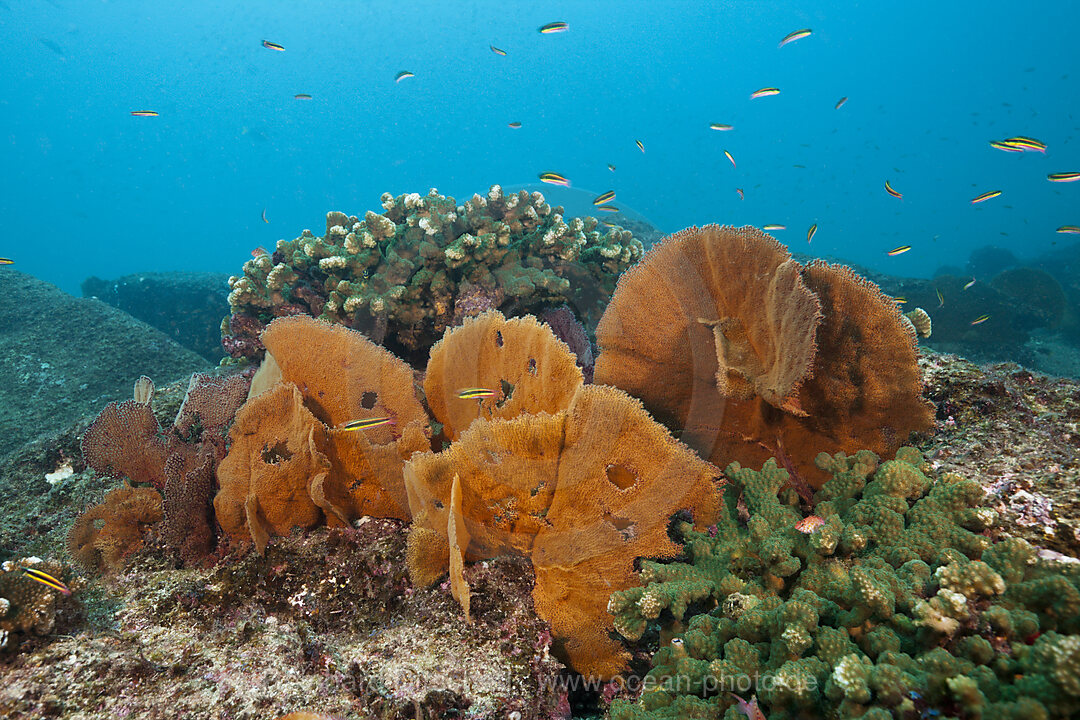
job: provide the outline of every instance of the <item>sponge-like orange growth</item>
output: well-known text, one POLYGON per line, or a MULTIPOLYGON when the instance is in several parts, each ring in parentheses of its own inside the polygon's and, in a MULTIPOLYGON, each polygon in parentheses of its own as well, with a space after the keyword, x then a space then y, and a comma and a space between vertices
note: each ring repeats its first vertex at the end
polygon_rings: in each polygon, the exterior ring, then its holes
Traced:
POLYGON ((845 268, 819 263, 801 267, 776 240, 755 229, 710 226, 683 230, 654 247, 639 264, 623 275, 596 332, 601 351, 595 370, 595 382, 613 384, 642 399, 652 413, 680 431, 680 438, 720 467, 733 460, 756 467, 772 456, 782 457, 801 476, 817 486, 828 478, 812 463, 818 452, 854 452, 865 447, 887 456, 913 431, 926 428, 931 418, 921 396, 915 346, 895 303, 869 282, 845 268))
POLYGON ((359 332, 303 315, 277 319, 262 333, 261 340, 278 365, 282 378, 298 387, 310 412, 329 427, 325 449, 332 469, 316 488, 343 522, 365 515, 409 519, 402 469, 404 461, 414 452, 431 448, 427 437, 428 417, 416 393, 412 370, 406 363, 359 332), (390 417, 393 423, 360 431, 340 430, 349 421, 376 417, 390 417))
POLYGON ((271 534, 285 535, 295 526, 311 528, 323 521, 323 511, 312 498, 311 485, 323 483, 330 470, 330 462, 319 448, 326 443, 325 429, 304 405, 300 391, 291 383, 282 383, 250 400, 241 408, 230 431, 231 449, 218 466, 219 491, 214 499, 215 512, 222 529, 233 539, 252 538, 258 551, 262 553, 271 534))
POLYGON ((123 558, 141 545, 145 528, 162 520, 162 497, 154 488, 135 488, 125 485, 107 492, 102 503, 89 509, 78 517, 68 533, 67 544, 69 552, 83 568, 106 572, 120 568, 123 563, 123 558))
POLYGON ((446 436, 452 441, 477 418, 511 418, 522 413, 555 412, 566 407, 583 378, 574 355, 566 344, 557 339, 549 327, 530 316, 508 319, 496 311, 491 311, 465 320, 462 325, 452 329, 432 348, 424 383, 428 404, 437 420, 443 424, 446 436), (464 399, 457 396, 465 388, 483 388, 493 390, 494 396, 480 399, 464 399))
MULTIPOLYGON (((672 438, 664 428, 652 420, 638 401, 615 388, 581 385, 567 408, 553 414, 523 415, 507 420, 477 420, 445 452, 415 455, 405 468, 417 544, 426 539, 448 559, 446 539, 456 484, 461 490, 460 510, 469 542, 465 555, 473 560, 514 550, 532 559, 537 579, 533 594, 538 614, 551 623, 554 633, 564 640, 565 654, 575 669, 590 676, 609 677, 624 670, 628 655, 621 644, 609 637, 614 621, 606 609, 611 592, 637 584, 634 560, 638 557, 673 557, 680 549, 667 535, 668 520, 679 509, 691 509, 699 527, 716 521, 718 470, 672 438)), ((432 569, 427 561, 410 571, 431 580, 432 569)), ((423 552, 410 553, 410 563, 423 552)))

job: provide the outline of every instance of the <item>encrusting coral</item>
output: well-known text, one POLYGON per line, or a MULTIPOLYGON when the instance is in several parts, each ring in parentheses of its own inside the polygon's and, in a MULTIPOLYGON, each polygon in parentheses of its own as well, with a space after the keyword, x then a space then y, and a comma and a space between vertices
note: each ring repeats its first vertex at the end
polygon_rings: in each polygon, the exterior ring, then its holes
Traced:
MULTIPOLYGON (((415 455, 406 466, 405 475, 413 517, 408 556, 414 582, 430 582, 447 570, 450 559, 448 529, 458 522, 468 543, 463 554, 471 561, 511 552, 530 558, 537 575, 533 595, 538 614, 550 622, 572 666, 584 675, 608 678, 623 670, 629 656, 622 645, 608 636, 613 627, 606 603, 612 590, 636 585, 635 557, 674 557, 680 549, 667 535, 668 519, 679 510, 690 509, 700 528, 712 523, 716 513, 716 468, 703 461, 650 418, 639 402, 615 388, 580 384, 567 408, 553 413, 523 414, 507 420, 477 418, 446 451, 415 455), (460 503, 455 500, 455 487, 461 491, 460 503)), ((456 574, 451 580, 460 586, 463 580, 456 574)))
POLYGON ((827 478, 810 461, 819 450, 852 452, 863 447, 885 455, 895 450, 911 431, 930 426, 930 407, 922 400, 915 341, 894 302, 872 284, 844 267, 815 262, 803 267, 774 239, 752 227, 736 228, 714 226, 687 229, 654 246, 639 264, 624 273, 596 331, 601 351, 595 366, 595 381, 617 386, 640 398, 656 417, 679 430, 679 438, 719 465, 734 459, 757 465, 774 456, 784 459, 802 479, 818 487, 827 478))
POLYGON ((56 622, 58 590, 32 579, 25 574, 24 569, 30 568, 47 573, 58 579, 64 576, 63 570, 59 563, 31 557, 6 561, 0 567, 0 651, 11 645, 10 634, 15 632, 37 635, 49 635, 53 630, 56 622))
POLYGON ((135 384, 134 399, 107 405, 86 431, 82 440, 82 451, 87 464, 99 473, 112 477, 125 477, 134 483, 145 483, 162 492, 164 519, 162 535, 167 545, 177 551, 184 560, 200 559, 214 547, 215 539, 211 503, 216 489, 215 468, 226 451, 227 427, 248 393, 249 380, 241 375, 217 377, 196 373, 191 377, 187 391, 173 424, 167 431, 162 429, 151 408, 154 392, 153 382, 143 375, 135 384))
POLYGON ((163 517, 161 496, 157 490, 146 487, 134 488, 126 485, 114 489, 106 494, 102 503, 91 508, 79 515, 68 534, 68 552, 83 568, 106 572, 122 567, 124 557, 142 545, 144 533, 148 527, 161 521, 163 517))
POLYGON ((476 195, 461 205, 433 190, 427 194, 382 195, 383 214, 368 211, 362 219, 334 211, 327 215, 325 235, 318 237, 306 229, 295 241, 280 240, 272 255, 261 255, 245 263, 243 276, 230 278, 230 316, 222 323, 223 345, 232 357, 260 358, 263 348, 257 336, 272 318, 303 313, 361 330, 377 343, 389 345, 411 359, 423 357, 445 329, 465 317, 493 308, 515 315, 567 303, 589 322, 594 323, 620 272, 638 260, 644 248, 627 230, 603 228, 594 217, 564 219, 562 207, 551 207, 538 192, 505 195, 497 184, 484 196, 476 195))
POLYGON ((566 407, 583 379, 574 354, 554 336, 550 328, 531 317, 507 319, 498 311, 489 311, 449 330, 431 351, 424 382, 424 389, 429 408, 437 421, 443 424, 443 433, 452 441, 478 417, 507 419, 522 413, 555 412, 566 407), (460 390, 473 388, 489 389, 495 394, 486 398, 459 398, 460 390))
POLYGON ((880 464, 874 453, 818 455, 817 464, 832 477, 816 494, 816 512, 824 522, 807 531, 793 491, 782 491, 788 474, 771 460, 758 472, 733 463, 727 468, 721 513, 716 527, 702 533, 683 523, 687 561, 668 564, 643 561, 642 586, 616 592, 609 603, 620 634, 636 639, 658 624, 671 626, 677 638, 656 652, 640 703, 615 702, 612 720, 695 717, 733 720, 739 716, 729 692, 748 694, 753 684, 766 717, 775 720, 803 717, 994 717, 1011 719, 1076 717, 1080 704, 1080 564, 1041 561, 1028 543, 1011 538, 994 544, 988 536, 996 515, 982 506, 983 492, 976 482, 948 474, 932 479, 918 451, 901 447, 894 460, 880 464))

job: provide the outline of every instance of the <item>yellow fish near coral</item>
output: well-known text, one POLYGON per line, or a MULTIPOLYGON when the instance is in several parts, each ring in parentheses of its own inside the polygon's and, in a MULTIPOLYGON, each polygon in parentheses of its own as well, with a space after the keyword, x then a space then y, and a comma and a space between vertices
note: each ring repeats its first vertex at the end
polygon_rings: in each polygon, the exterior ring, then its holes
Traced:
POLYGON ((339 427, 338 429, 348 431, 368 429, 384 425, 393 423, 393 418, 386 416, 379 417, 349 421, 339 427))
POLYGON ((72 595, 71 591, 62 581, 43 571, 28 567, 23 567, 22 570, 27 577, 58 591, 67 596, 72 595))
POLYGON ((486 388, 465 388, 460 390, 456 396, 460 399, 483 399, 496 396, 496 391, 486 388))

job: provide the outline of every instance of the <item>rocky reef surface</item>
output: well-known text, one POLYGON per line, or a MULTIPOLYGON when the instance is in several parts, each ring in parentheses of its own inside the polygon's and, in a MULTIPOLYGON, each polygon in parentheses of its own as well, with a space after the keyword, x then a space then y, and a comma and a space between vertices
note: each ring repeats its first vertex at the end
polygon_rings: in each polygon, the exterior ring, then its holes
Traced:
POLYGON ((209 361, 178 344, 166 334, 102 302, 72 297, 54 286, 8 267, 3 269, 0 308, 0 356, 6 360, 0 365, 0 454, 10 452, 40 434, 65 428, 80 417, 95 414, 105 402, 130 393, 132 368, 155 376, 164 383, 210 367, 209 361))

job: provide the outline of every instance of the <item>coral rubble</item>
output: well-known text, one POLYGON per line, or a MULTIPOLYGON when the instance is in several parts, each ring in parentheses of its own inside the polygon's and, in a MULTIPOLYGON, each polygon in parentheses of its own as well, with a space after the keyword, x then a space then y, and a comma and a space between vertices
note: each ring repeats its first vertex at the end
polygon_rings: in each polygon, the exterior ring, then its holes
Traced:
POLYGON ((802 516, 792 492, 780 492, 788 473, 770 460, 757 472, 734 463, 728 467, 721 516, 715 528, 703 533, 683 524, 687 562, 642 564, 644 586, 613 593, 610 606, 620 633, 635 639, 658 622, 672 625, 677 637, 656 654, 648 679, 650 687, 637 704, 616 701, 611 718, 735 717, 730 692, 748 693, 753 685, 767 717, 895 717, 932 712, 961 717, 1074 717, 1080 710, 1080 564, 1039 561, 1035 548, 1016 538, 994 544, 986 533, 996 524, 996 514, 983 506, 983 492, 977 483, 949 473, 932 479, 920 453, 903 447, 893 460, 881 464, 874 453, 818 455, 817 463, 832 476, 816 494, 816 512, 825 521, 809 533, 796 527, 802 516), (744 503, 750 520, 739 519, 739 503, 744 503))
POLYGON ((627 230, 603 229, 594 217, 564 220, 561 207, 551 207, 538 192, 505 195, 497 184, 484 196, 477 194, 461 205, 433 190, 427 194, 382 195, 383 214, 368 211, 362 219, 334 211, 327 215, 325 235, 317 236, 307 230, 296 240, 280 241, 272 255, 261 255, 245 263, 243 276, 230 278, 230 316, 222 323, 223 345, 232 357, 259 358, 263 353, 258 334, 275 317, 304 313, 361 330, 377 343, 389 345, 409 358, 422 357, 447 328, 466 315, 494 308, 515 315, 567 303, 581 316, 594 323, 620 272, 638 260, 644 248, 627 230))

